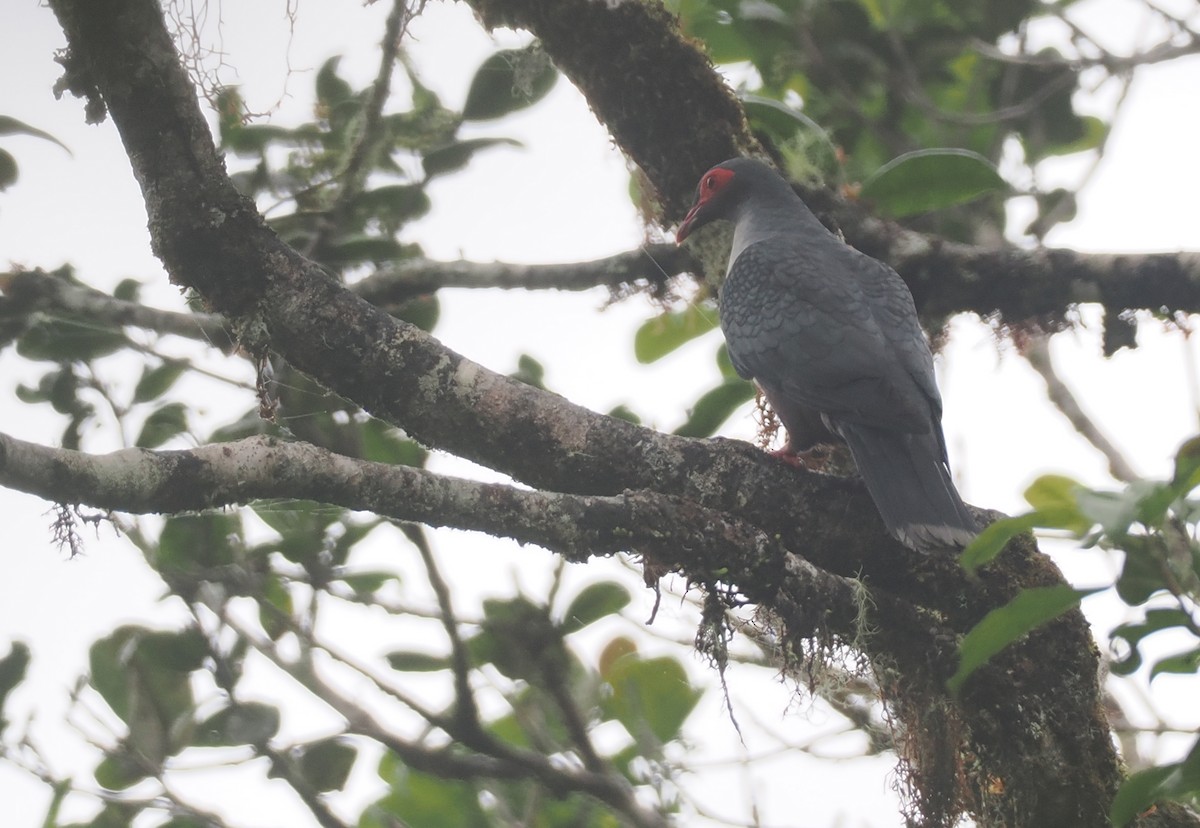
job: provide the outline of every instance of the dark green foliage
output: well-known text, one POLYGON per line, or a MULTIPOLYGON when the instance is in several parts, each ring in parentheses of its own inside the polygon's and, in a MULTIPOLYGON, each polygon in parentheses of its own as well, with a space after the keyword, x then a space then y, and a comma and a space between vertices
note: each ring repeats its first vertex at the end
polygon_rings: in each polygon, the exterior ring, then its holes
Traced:
MULTIPOLYGON (((1066 477, 1050 475, 1038 479, 1025 494, 1034 511, 994 523, 963 554, 964 565, 976 570, 1000 553, 1008 539, 1038 526, 1068 531, 1088 545, 1122 552, 1125 563, 1112 589, 1131 609, 1148 604, 1140 619, 1124 623, 1111 632, 1117 656, 1111 670, 1118 675, 1130 675, 1146 667, 1145 640, 1167 630, 1186 637, 1191 642, 1149 664, 1148 680, 1163 674, 1194 675, 1200 672, 1200 622, 1195 613, 1200 594, 1200 546, 1195 539, 1200 507, 1191 497, 1200 482, 1200 438, 1194 438, 1180 449, 1170 481, 1139 481, 1118 492, 1091 490, 1066 477)), ((993 655, 1034 628, 1077 605, 1081 599, 1100 590, 1074 590, 1058 587, 1023 592, 1007 605, 992 612, 967 635, 961 646, 961 666, 950 685, 956 689, 993 655)), ((1200 740, 1184 760, 1137 773, 1128 779, 1112 805, 1112 824, 1121 827, 1158 800, 1193 802, 1200 798, 1200 740)))

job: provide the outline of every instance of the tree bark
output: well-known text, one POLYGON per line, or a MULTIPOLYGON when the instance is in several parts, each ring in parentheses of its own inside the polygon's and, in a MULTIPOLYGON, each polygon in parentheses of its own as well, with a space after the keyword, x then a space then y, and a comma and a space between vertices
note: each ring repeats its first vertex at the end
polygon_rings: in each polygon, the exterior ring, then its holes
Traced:
MULTIPOLYGON (((145 199, 153 244, 174 283, 196 289, 213 309, 236 319, 245 347, 260 355, 272 350, 343 396, 423 442, 497 469, 541 491, 513 499, 501 525, 483 522, 489 498, 478 499, 474 528, 508 533, 577 555, 626 548, 655 556, 710 589, 728 583, 777 617, 795 658, 818 657, 830 643, 848 644, 866 655, 897 718, 916 822, 948 826, 965 810, 987 825, 1101 825, 1121 775, 1099 699, 1097 651, 1080 612, 1069 613, 1003 653, 972 679, 959 700, 948 697, 943 682, 955 670, 957 637, 1024 587, 1062 583, 1062 577, 1027 538, 1016 543, 976 579, 968 579, 952 555, 920 555, 889 539, 860 483, 792 469, 741 443, 673 437, 587 411, 561 398, 487 371, 370 304, 280 241, 230 183, 154 0, 51 0, 68 39, 65 87, 88 98, 90 115, 112 114, 145 199), (547 503, 576 511, 545 516, 547 503), (571 529, 585 534, 574 544, 564 538, 571 529)), ((579 0, 473 0, 484 21, 532 27, 660 192, 666 217, 678 217, 700 169, 749 146, 741 111, 703 57, 673 29, 669 15, 652 3, 579 0), (594 97, 587 84, 607 75, 626 80, 624 109, 594 97), (686 119, 665 103, 683 101, 686 119)), ((159 489, 218 502, 266 495, 284 496, 283 477, 253 490, 230 490, 218 467, 224 451, 284 451, 259 444, 123 457, 130 485, 160 479, 159 489)), ((36 460, 27 448, 5 439, 0 470, 8 484, 83 501, 106 480, 109 508, 194 508, 180 500, 138 501, 100 466, 77 456, 48 457, 42 471, 19 485, 13 475, 36 460)), ((350 497, 349 479, 333 475, 341 460, 327 457, 328 474, 313 478, 302 496, 338 502, 350 497)), ((401 485, 411 491, 437 481, 412 477, 401 485)))

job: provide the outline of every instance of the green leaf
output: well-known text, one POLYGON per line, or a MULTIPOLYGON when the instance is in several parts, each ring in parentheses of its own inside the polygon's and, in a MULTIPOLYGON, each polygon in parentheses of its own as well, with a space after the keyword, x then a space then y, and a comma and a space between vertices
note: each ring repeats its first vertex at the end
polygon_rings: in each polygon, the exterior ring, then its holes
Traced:
POLYGON ((158 398, 170 388, 186 369, 186 363, 180 362, 166 362, 154 368, 146 367, 135 388, 133 402, 146 402, 158 398))
POLYGON ((1186 612, 1177 608, 1160 608, 1147 610, 1142 621, 1123 624, 1113 629, 1109 639, 1115 644, 1118 639, 1124 641, 1129 648, 1129 653, 1112 664, 1111 669, 1114 674, 1125 676, 1132 674, 1140 667, 1142 660, 1139 645, 1143 639, 1160 631, 1175 628, 1189 628, 1192 619, 1186 612))
POLYGON ((1200 669, 1200 647, 1184 652, 1162 658, 1155 663, 1150 672, 1149 678, 1152 680, 1161 674, 1195 675, 1200 669))
POLYGON ((545 390, 544 377, 545 370, 543 365, 537 360, 526 354, 521 354, 518 359, 518 370, 508 376, 533 387, 545 390))
POLYGON ((638 425, 642 424, 642 420, 639 415, 625 404, 620 404, 606 412, 608 416, 638 425))
POLYGON ((678 435, 689 437, 710 437, 721 426, 738 407, 755 397, 756 392, 753 384, 739 378, 729 379, 702 395, 688 411, 688 419, 673 432, 678 435))
POLYGON ((1068 529, 1081 536, 1091 528, 1093 521, 1084 516, 1080 509, 1077 495, 1083 488, 1074 480, 1065 476, 1049 474, 1039 477, 1027 489, 1024 494, 1025 498, 1037 511, 1038 525, 1068 529))
POLYGON ((372 572, 368 571, 342 575, 338 578, 360 596, 368 597, 376 592, 389 582, 400 582, 400 577, 394 573, 388 572, 372 572))
POLYGON ((498 138, 477 138, 451 143, 425 153, 422 160, 424 170, 427 178, 454 172, 466 166, 476 153, 485 149, 501 146, 524 148, 522 143, 513 139, 496 137, 498 138))
POLYGON ((181 403, 169 403, 151 413, 146 419, 134 444, 141 448, 156 448, 175 436, 187 430, 187 407, 181 403))
POLYGON ((127 278, 120 281, 114 289, 112 294, 114 298, 124 301, 133 302, 138 301, 142 285, 139 280, 131 278, 127 278))
POLYGON ((147 772, 139 767, 138 762, 133 758, 121 752, 107 755, 97 766, 93 774, 97 784, 106 789, 116 791, 124 790, 136 784, 147 777, 147 772))
POLYGON ((402 672, 433 672, 451 668, 451 664, 448 656, 409 651, 394 651, 385 657, 392 669, 402 672))
MULTIPOLYGON (((423 184, 405 185, 386 185, 362 192, 352 201, 352 209, 360 219, 377 219, 386 227, 393 232, 405 223, 426 214, 432 205, 423 184)), ((376 238, 371 235, 365 238, 376 238)))
POLYGON ((352 87, 336 73, 341 57, 335 56, 328 59, 322 66, 316 75, 315 88, 319 102, 326 107, 332 107, 353 99, 354 95, 352 87))
POLYGON ((1113 800, 1108 817, 1114 826, 1125 826, 1153 804, 1159 797, 1162 784, 1176 769, 1175 763, 1151 768, 1132 775, 1124 781, 1113 800))
POLYGON ((152 564, 169 579, 180 577, 187 579, 198 577, 207 571, 234 563, 234 546, 242 544, 242 526, 240 518, 235 514, 206 513, 168 517, 159 536, 157 549, 153 551, 152 564))
POLYGON ((1197 740, 1182 761, 1148 769, 1130 776, 1121 787, 1114 798, 1110 812, 1110 820, 1114 826, 1124 826, 1157 802, 1169 800, 1180 801, 1193 801, 1200 792, 1200 739, 1197 740))
POLYGON ((988 613, 964 638, 960 646, 960 663, 957 671, 946 683, 951 693, 957 694, 968 677, 996 654, 1035 628, 1055 618, 1078 605, 1083 598, 1100 590, 1077 590, 1065 585, 1024 589, 1007 604, 988 613))
POLYGON ((70 155, 71 153, 68 147, 52 135, 10 116, 0 115, 0 136, 9 135, 25 135, 42 139, 58 145, 70 155))
POLYGON ((1032 530, 1038 523, 1038 513, 1034 512, 1023 515, 1000 519, 985 527, 979 534, 964 550, 960 558, 960 563, 968 572, 973 573, 996 557, 1013 537, 1032 530))
POLYGON ((718 323, 717 312, 712 303, 689 304, 683 311, 669 311, 642 323, 635 335, 634 345, 635 357, 642 364, 652 363, 692 340, 714 329, 718 323))
POLYGON ((987 193, 1005 191, 1008 186, 993 164, 981 155, 963 149, 924 149, 903 154, 887 163, 862 184, 861 198, 874 202, 881 212, 894 217, 902 217, 942 209, 967 202, 987 193))
POLYGON ((327 546, 327 530, 344 512, 340 509, 311 501, 290 501, 286 504, 270 503, 260 503, 253 507, 255 514, 282 537, 276 549, 291 562, 303 564, 312 561, 327 546))
POLYGON ((0 192, 17 182, 19 175, 18 166, 14 157, 7 151, 0 149, 0 192))
POLYGON ((547 95, 557 80, 558 72, 537 43, 521 49, 502 50, 488 57, 476 72, 472 80, 462 114, 464 120, 486 120, 498 118, 531 105, 547 95))
POLYGON ((0 660, 0 732, 7 724, 7 719, 4 714, 4 706, 10 692, 25 678, 30 659, 30 651, 28 645, 18 640, 11 643, 9 653, 0 660))
POLYGON ((224 747, 248 744, 252 745, 265 744, 279 731, 280 713, 276 707, 258 702, 246 702, 225 708, 198 725, 194 732, 192 744, 198 747, 224 747))
POLYGON ((364 459, 396 465, 423 467, 428 457, 428 451, 412 440, 402 436, 402 432, 388 424, 376 419, 372 419, 363 424, 360 432, 362 444, 362 455, 364 459))
POLYGON ((135 626, 124 626, 93 644, 89 651, 90 682, 112 710, 128 727, 127 748, 150 766, 141 768, 141 772, 150 772, 166 758, 186 745, 193 720, 195 705, 189 675, 201 666, 207 653, 207 646, 201 633, 191 627, 176 631, 157 631, 135 626))
POLYGON ((115 352, 126 346, 128 341, 123 332, 86 323, 66 320, 43 320, 32 325, 17 342, 17 353, 28 359, 61 362, 90 361, 115 352))
POLYGON ((612 688, 612 693, 601 700, 601 708, 609 716, 618 720, 639 744, 655 747, 678 737, 683 724, 703 693, 690 685, 684 667, 674 659, 666 657, 642 660, 635 652, 618 658, 609 665, 605 678, 612 688), (649 736, 658 744, 647 744, 649 736))
POLYGON ((1156 593, 1167 588, 1163 566, 1166 554, 1162 537, 1158 535, 1131 535, 1121 539, 1125 557, 1121 574, 1116 583, 1117 595, 1128 605, 1137 606, 1146 602, 1156 593))
POLYGON ((429 333, 435 327, 440 316, 440 302, 436 294, 418 297, 408 301, 397 310, 393 311, 394 316, 429 333))
POLYGON ((333 265, 342 265, 363 262, 384 262, 403 256, 403 245, 390 235, 357 234, 341 237, 332 241, 321 250, 321 261, 333 265))
POLYGON ((627 589, 620 584, 609 580, 588 585, 571 601, 564 614, 561 626, 564 634, 573 633, 607 616, 617 614, 630 603, 631 597, 627 589))
POLYGON ((1051 144, 1041 148, 1041 156, 1063 155, 1095 149, 1101 145, 1110 131, 1110 125, 1101 119, 1094 116, 1077 116, 1079 129, 1079 136, 1063 143, 1051 144))
POLYGON ((1200 485, 1200 436, 1189 439, 1183 444, 1176 454, 1172 485, 1177 493, 1182 496, 1188 493, 1200 485))
POLYGON ((342 789, 345 785, 357 756, 357 749, 341 737, 331 737, 304 745, 299 748, 299 766, 301 773, 313 788, 320 792, 325 792, 342 789))
POLYGON ((390 792, 367 808, 359 822, 359 828, 390 828, 397 825, 422 826, 437 826, 441 828, 489 828, 492 824, 480 805, 475 788, 471 783, 455 780, 446 780, 408 769, 388 753, 381 762, 381 775, 390 787, 390 792))

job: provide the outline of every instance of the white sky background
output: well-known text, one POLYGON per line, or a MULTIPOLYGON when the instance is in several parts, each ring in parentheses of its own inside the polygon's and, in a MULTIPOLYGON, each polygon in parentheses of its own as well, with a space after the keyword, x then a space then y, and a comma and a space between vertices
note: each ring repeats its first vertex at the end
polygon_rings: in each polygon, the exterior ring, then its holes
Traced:
MULTIPOLYGON (((54 101, 49 89, 60 74, 51 57, 64 40, 49 9, 6 0, 0 34, 0 111, 54 134, 74 153, 28 138, 0 138, 20 164, 21 182, 0 196, 0 260, 50 269, 70 261, 82 280, 106 290, 129 275, 146 281, 145 301, 165 307, 183 306, 149 251, 143 204, 112 123, 86 127, 79 100, 54 101)), ((513 119, 469 127, 463 135, 515 136, 527 149, 481 153, 466 171, 432 185, 433 213, 403 232, 434 257, 541 262, 582 260, 637 247, 644 233, 628 200, 626 164, 570 85, 561 81, 547 101, 513 119)), ((12 699, 13 716, 36 711, 35 732, 59 770, 84 771, 93 760, 62 734, 66 697, 93 640, 122 622, 178 620, 179 608, 155 603, 162 587, 131 548, 104 530, 88 539, 87 554, 70 562, 49 540, 49 503, 0 489, 5 575, 0 581, 0 643, 19 637, 33 646, 32 677, 12 699)), ((669 430, 683 421, 684 408, 715 383, 716 333, 647 368, 632 359, 633 330, 655 310, 639 297, 599 312, 607 294, 443 291, 438 338, 491 369, 511 373, 521 352, 543 361, 549 388, 598 411, 624 402, 655 426, 669 430)), ((1197 233, 1200 59, 1144 69, 1073 223, 1055 229, 1048 242, 1077 250, 1125 252, 1200 248, 1197 233)), ((1023 488, 1041 472, 1064 472, 1093 485, 1110 485, 1103 461, 1046 402, 1042 381, 977 321, 964 317, 953 322, 953 339, 940 365, 948 441, 966 500, 1010 512, 1021 510, 1023 488)), ((1139 349, 1103 361, 1096 324, 1054 338, 1054 352, 1062 375, 1141 474, 1165 476, 1176 446, 1198 430, 1182 336, 1151 322, 1139 328, 1139 349)), ((241 82, 252 107, 268 108, 281 96, 288 60, 294 72, 273 122, 290 126, 310 117, 312 74, 329 55, 343 53, 342 72, 359 86, 374 76, 385 5, 310 0, 301 4, 290 36, 279 3, 225 4, 225 82, 241 82)), ((743 813, 752 790, 765 825, 794 825, 798 810, 812 826, 898 824, 885 758, 832 764, 793 757, 767 767, 752 780, 736 767, 703 779, 703 802, 722 816, 743 813)), ((508 33, 485 35, 462 5, 431 4, 411 28, 410 50, 425 82, 451 107, 460 106, 475 67, 492 49, 526 40, 508 33)), ((538 596, 549 576, 549 556, 459 533, 444 533, 436 543, 445 569, 463 595, 508 595, 516 583, 538 596)), ((838 720, 805 703, 791 705, 788 688, 735 671, 730 678, 741 723, 756 719, 796 740, 838 720)), ((58 418, 14 400, 16 382, 34 383, 46 368, 16 359, 10 350, 0 354, 0 429, 20 438, 52 443, 62 431, 58 418)), ((694 717, 695 756, 736 757, 743 754, 714 693, 694 717)), ((16 828, 41 824, 48 792, 0 764, 0 795, 16 828)), ((287 825, 275 785, 228 810, 241 826, 287 825)), ((1107 583, 1115 570, 1104 558, 1065 551, 1056 557, 1079 586, 1107 583)), ((1126 44, 1133 29, 1114 0, 1089 0, 1092 28, 1126 44)), ((204 423, 220 422, 252 406, 250 394, 210 396, 204 423)), ((654 631, 689 636, 692 614, 668 599, 654 631)), ((347 635, 376 641, 379 653, 406 645, 388 630, 359 625, 347 635)), ((568 572, 576 586, 616 567, 601 562, 568 572)), ((721 433, 750 438, 755 428, 748 414, 732 418, 721 433)), ((633 618, 644 618, 652 597, 636 591, 633 618)), ((91 450, 117 448, 111 437, 88 433, 91 450)), ((395 559, 395 542, 369 553, 376 562, 395 559)), ((370 771, 363 762, 356 775, 357 791, 368 791, 370 771)), ((1080 165, 1068 160, 1058 169, 1069 183, 1080 165)), ((1111 626, 1113 607, 1087 608, 1111 626)), ((292 724, 285 729, 287 739, 314 735, 292 724)), ((445 460, 436 468, 463 473, 465 464, 445 460)), ((1169 676, 1156 682, 1156 692, 1181 685, 1169 676)), ((709 675, 697 659, 691 662, 693 676, 709 675)), ((233 360, 216 365, 249 374, 233 360)), ((770 745, 757 736, 751 754, 770 745)))

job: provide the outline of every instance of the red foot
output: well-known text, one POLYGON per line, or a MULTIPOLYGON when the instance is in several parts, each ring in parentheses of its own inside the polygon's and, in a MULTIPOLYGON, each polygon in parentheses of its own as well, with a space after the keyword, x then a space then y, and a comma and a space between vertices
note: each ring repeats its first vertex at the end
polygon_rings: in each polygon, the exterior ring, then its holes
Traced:
POLYGON ((829 452, 822 446, 815 446, 803 452, 796 452, 786 445, 785 447, 767 452, 772 456, 794 467, 812 470, 819 470, 824 468, 829 458, 829 452))

